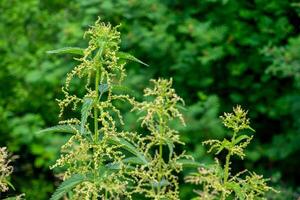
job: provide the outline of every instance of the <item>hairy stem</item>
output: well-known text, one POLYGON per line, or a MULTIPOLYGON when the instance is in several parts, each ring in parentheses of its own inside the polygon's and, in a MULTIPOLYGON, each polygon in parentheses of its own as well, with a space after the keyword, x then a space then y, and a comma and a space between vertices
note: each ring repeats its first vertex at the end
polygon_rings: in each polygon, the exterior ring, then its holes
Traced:
MULTIPOLYGON (((160 159, 162 162, 163 156, 163 152, 162 143, 160 140, 159 149, 159 153, 160 159)), ((160 170, 160 178, 161 180, 162 170, 162 165, 161 163, 160 170)))
POLYGON ((104 44, 103 42, 97 53, 95 57, 96 63, 100 62, 99 63, 99 65, 98 65, 96 70, 95 85, 95 89, 96 95, 95 99, 94 114, 94 130, 95 136, 94 141, 98 141, 99 137, 98 126, 98 111, 97 104, 99 100, 99 90, 100 74, 102 66, 102 54, 105 42, 104 44))
MULTIPOLYGON (((227 183, 229 175, 229 168, 231 153, 231 151, 229 151, 226 157, 225 165, 224 170, 224 175, 223 184, 225 185, 227 183)), ((226 196, 224 191, 223 190, 221 199, 224 200, 225 200, 226 196)))
POLYGON ((228 182, 227 181, 229 176, 229 166, 230 162, 231 152, 229 152, 226 157, 225 167, 224 172, 224 184, 228 182))
MULTIPOLYGON (((229 168, 230 162, 231 152, 230 149, 227 155, 226 154, 226 159, 224 169, 224 175, 223 184, 226 184, 228 180, 229 175, 229 171, 230 167, 229 168)), ((235 130, 232 139, 231 137, 231 141, 232 143, 235 139, 237 133, 235 130)), ((225 200, 225 192, 222 192, 222 200, 225 200)))
MULTIPOLYGON (((160 183, 162 179, 163 174, 162 170, 163 154, 163 148, 162 144, 163 145, 161 140, 160 138, 159 147, 159 155, 160 159, 159 174, 158 180, 159 182, 160 183)), ((163 120, 161 116, 160 119, 159 125, 160 131, 160 135, 162 136, 164 131, 163 128, 163 120)), ((158 193, 160 193, 160 184, 159 184, 158 189, 158 193)))
POLYGON ((97 195, 95 193, 92 198, 93 200, 97 200, 97 195))
POLYGON ((97 68, 95 80, 95 86, 96 94, 95 101, 96 99, 94 110, 94 128, 95 136, 94 140, 97 141, 99 137, 98 128, 98 111, 97 104, 99 96, 99 86, 100 74, 100 70, 98 66, 97 68))
MULTIPOLYGON (((94 86, 96 94, 95 98, 94 107, 94 142, 97 142, 99 139, 98 122, 98 110, 97 106, 99 99, 99 88, 100 76, 100 72, 102 65, 101 60, 98 67, 97 65, 95 80, 95 86, 94 86)), ((97 169, 95 165, 94 166, 94 179, 96 179, 96 176, 95 176, 97 169)), ((96 59, 99 59, 99 50, 96 56, 96 59)), ((96 200, 97 198, 97 196, 92 198, 96 200)))

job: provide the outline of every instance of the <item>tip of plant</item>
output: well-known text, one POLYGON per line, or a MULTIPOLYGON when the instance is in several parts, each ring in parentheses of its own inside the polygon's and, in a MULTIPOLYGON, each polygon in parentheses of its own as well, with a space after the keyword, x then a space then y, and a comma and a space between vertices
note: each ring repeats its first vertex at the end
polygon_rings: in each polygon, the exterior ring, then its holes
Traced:
POLYGON ((249 128, 247 128, 253 132, 256 132, 253 128, 249 126, 249 128))

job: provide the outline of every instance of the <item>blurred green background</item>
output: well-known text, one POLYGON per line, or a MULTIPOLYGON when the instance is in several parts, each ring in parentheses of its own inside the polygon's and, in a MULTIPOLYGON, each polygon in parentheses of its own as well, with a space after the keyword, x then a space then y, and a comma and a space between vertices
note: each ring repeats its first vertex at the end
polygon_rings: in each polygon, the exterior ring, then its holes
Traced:
MULTIPOLYGON (((48 199, 58 182, 54 174, 48 167, 54 162, 58 155, 60 147, 67 139, 65 135, 35 135, 37 130, 57 124, 58 107, 55 99, 61 96, 61 88, 65 75, 76 63, 71 56, 59 56, 47 55, 45 51, 68 46, 86 47, 86 42, 82 37, 85 30, 100 16, 102 20, 110 22, 114 25, 121 24, 120 30, 122 34, 122 50, 129 52, 150 65, 149 69, 133 63, 127 64, 128 76, 126 84, 141 93, 150 78, 163 77, 172 77, 178 94, 184 98, 187 108, 185 112, 188 127, 178 127, 188 152, 201 162, 209 162, 212 158, 206 154, 201 142, 209 138, 222 138, 228 134, 217 117, 224 112, 229 112, 234 105, 239 104, 249 110, 252 126, 256 131, 253 142, 247 149, 247 158, 243 161, 236 160, 234 170, 241 170, 247 168, 271 178, 270 184, 282 191, 279 195, 270 194, 269 199, 297 199, 300 194, 300 76, 300 0, 185 0, 20 0, 0 0, 0 146, 8 146, 10 151, 20 156, 14 163, 15 172, 11 178, 17 190, 10 193, 26 193, 27 199, 48 199)), ((181 199, 189 199, 194 196, 192 185, 181 183, 181 199)), ((127 113, 128 127, 135 126, 131 115, 127 113)), ((187 169, 181 176, 181 180, 188 171, 187 169)))

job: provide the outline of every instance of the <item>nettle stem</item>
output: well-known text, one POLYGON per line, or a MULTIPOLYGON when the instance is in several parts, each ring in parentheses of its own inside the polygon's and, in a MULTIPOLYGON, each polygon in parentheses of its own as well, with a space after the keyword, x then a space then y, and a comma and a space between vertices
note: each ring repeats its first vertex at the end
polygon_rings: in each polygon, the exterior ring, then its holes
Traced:
POLYGON ((161 181, 162 177, 162 168, 163 154, 163 150, 162 141, 160 141, 159 148, 159 154, 161 162, 160 163, 160 174, 159 181, 161 181))
POLYGON ((96 94, 95 98, 94 115, 94 134, 95 132, 94 137, 95 135, 94 141, 98 141, 99 137, 98 126, 98 110, 97 106, 99 95, 99 88, 100 72, 100 67, 97 67, 95 81, 95 86, 96 94))
POLYGON ((230 150, 226 157, 226 159, 224 171, 224 182, 223 180, 224 184, 226 184, 229 176, 229 168, 231 153, 231 152, 230 150))
MULTIPOLYGON (((98 110, 98 103, 100 99, 99 96, 99 87, 101 75, 102 61, 101 55, 102 49, 100 51, 100 48, 95 57, 96 65, 95 85, 95 87, 94 85, 95 91, 94 108, 94 141, 96 144, 99 140, 99 135, 98 118, 99 115, 98 110)), ((105 199, 108 199, 106 198, 107 194, 107 191, 105 191, 105 199)), ((97 196, 94 196, 95 200, 97 199, 97 196)), ((95 172, 97 169, 95 165, 95 167, 95 172)))
POLYGON ((99 85, 101 76, 102 60, 102 54, 104 46, 105 43, 103 42, 95 57, 96 64, 99 64, 95 66, 98 68, 96 68, 95 85, 95 90, 96 94, 94 108, 94 137, 95 135, 94 141, 98 141, 99 140, 98 123, 98 110, 97 106, 99 99, 99 85))
POLYGON ((106 189, 105 191, 105 200, 109 199, 108 198, 108 193, 106 189))
POLYGON ((97 200, 97 195, 95 193, 92 198, 93 200, 97 200))
POLYGON ((160 118, 159 123, 160 138, 159 145, 159 156, 160 160, 159 171, 158 183, 159 181, 158 188, 158 195, 160 192, 161 188, 160 184, 163 176, 162 168, 163 162, 163 141, 160 139, 162 138, 164 133, 163 123, 163 119, 160 115, 159 120, 160 118))
MULTIPOLYGON (((230 163, 230 158, 232 154, 232 151, 230 150, 228 150, 228 154, 226 155, 226 159, 224 169, 224 175, 223 184, 227 184, 227 182, 229 177, 230 165, 229 167, 230 163)), ((233 138, 232 136, 231 141, 232 143, 235 139, 237 132, 238 131, 234 131, 233 138)), ((225 192, 222 192, 222 200, 225 200, 226 197, 225 192)))
MULTIPOLYGON (((228 153, 226 156, 226 158, 224 170, 224 176, 223 183, 224 185, 227 184, 228 179, 229 175, 229 168, 231 153, 230 149, 228 153)), ((224 200, 226 199, 226 195, 224 191, 222 193, 221 199, 224 200)))

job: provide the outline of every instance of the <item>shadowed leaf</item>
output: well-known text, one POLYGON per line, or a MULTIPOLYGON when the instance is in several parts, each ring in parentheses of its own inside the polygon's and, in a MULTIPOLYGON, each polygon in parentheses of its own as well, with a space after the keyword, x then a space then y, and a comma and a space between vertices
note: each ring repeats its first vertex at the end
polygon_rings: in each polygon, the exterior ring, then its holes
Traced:
POLYGON ((77 131, 78 129, 79 131, 79 126, 77 125, 57 125, 52 127, 51 127, 41 130, 37 132, 38 134, 47 133, 59 132, 62 133, 71 133, 75 134, 77 131))
POLYGON ((118 52, 117 55, 120 59, 128 60, 136 62, 146 66, 150 66, 149 65, 138 59, 132 55, 128 53, 122 52, 118 52))
POLYGON ((63 182, 62 183, 56 190, 51 197, 50 200, 58 200, 62 198, 66 193, 70 191, 77 185, 85 181, 86 181, 86 179, 83 175, 77 174, 76 174, 71 177, 63 182))
POLYGON ((141 152, 139 152, 137 148, 136 148, 130 143, 126 140, 121 138, 110 138, 110 142, 114 144, 122 145, 122 148, 137 156, 138 160, 139 158, 140 160, 143 164, 147 164, 148 162, 141 152))
POLYGON ((93 106, 93 99, 89 98, 84 98, 84 100, 81 111, 81 125, 80 129, 81 133, 85 133, 85 127, 89 113, 93 106))

